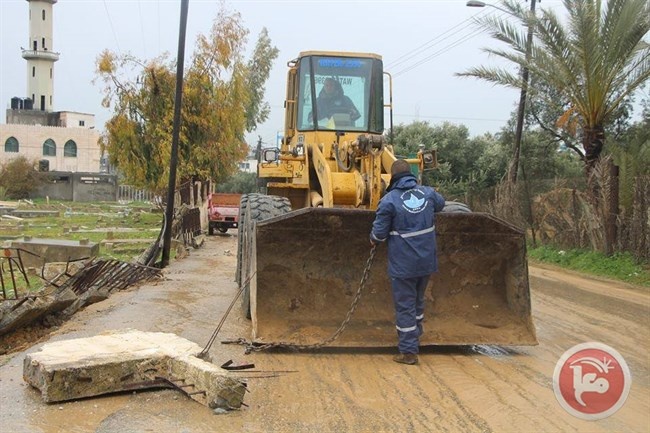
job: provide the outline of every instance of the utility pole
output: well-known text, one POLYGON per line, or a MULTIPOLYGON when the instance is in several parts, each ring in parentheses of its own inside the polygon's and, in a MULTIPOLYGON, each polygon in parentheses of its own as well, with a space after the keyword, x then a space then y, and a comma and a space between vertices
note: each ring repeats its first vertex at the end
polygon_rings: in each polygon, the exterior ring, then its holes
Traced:
POLYGON ((181 115, 182 95, 184 64, 184 56, 188 9, 188 4, 189 0, 181 0, 181 12, 179 34, 177 65, 176 84, 171 152, 170 159, 170 169, 167 196, 167 205, 165 215, 165 223, 163 239, 163 248, 161 262, 161 267, 163 268, 169 265, 171 243, 172 225, 174 214, 174 201, 176 185, 176 174, 178 155, 178 147, 181 115))
POLYGON ((261 161, 262 145, 262 137, 258 135, 258 140, 255 153, 255 159, 259 162, 261 161))
MULTIPOLYGON (((517 121, 515 135, 515 140, 512 161, 508 175, 509 182, 516 183, 518 174, 523 128, 526 101, 529 76, 528 66, 524 65, 521 71, 522 80, 523 84, 521 90, 517 116, 517 121)), ((529 21, 526 45, 526 53, 525 58, 527 64, 530 59, 532 49, 533 33, 534 28, 533 24, 529 21)), ((531 11, 531 20, 535 13, 536 0, 531 0, 530 13, 531 11)))
MULTIPOLYGON (((517 121, 515 135, 515 140, 512 158, 508 173, 508 180, 516 184, 518 174, 524 118, 528 84, 529 78, 529 72, 528 68, 525 64, 521 69, 521 75, 523 84, 521 89, 520 98, 517 115, 517 121)), ((527 28, 527 32, 525 60, 528 64, 531 54, 534 28, 529 20, 527 28)), ((468 0, 465 6, 472 7, 484 7, 489 6, 506 13, 511 14, 508 10, 502 8, 479 0, 468 0)), ((531 14, 530 19, 535 15, 536 0, 531 0, 530 10, 531 14)))

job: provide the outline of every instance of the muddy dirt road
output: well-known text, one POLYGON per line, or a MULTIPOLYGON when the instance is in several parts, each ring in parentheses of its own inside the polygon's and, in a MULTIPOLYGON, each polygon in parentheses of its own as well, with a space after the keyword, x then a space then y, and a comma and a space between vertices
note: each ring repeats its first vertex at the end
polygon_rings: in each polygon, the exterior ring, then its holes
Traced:
MULTIPOLYGON (((313 353, 257 353, 246 356, 240 346, 215 344, 210 353, 218 365, 228 360, 254 362, 257 370, 290 370, 294 373, 279 373, 274 377, 254 377, 263 373, 237 373, 248 380, 250 392, 244 400, 249 406, 220 416, 173 390, 143 391, 51 405, 42 404, 39 392, 22 381, 23 351, 0 357, 0 432, 129 432, 432 432, 650 432, 650 295, 647 290, 582 277, 550 269, 530 267, 534 318, 540 346, 525 348, 474 347, 452 348, 424 348, 419 367, 399 365, 391 361, 393 350, 332 350, 313 353), (554 398, 552 379, 555 364, 563 352, 577 343, 599 341, 618 349, 629 365, 633 381, 627 402, 616 414, 599 421, 583 421, 565 412, 554 398)), ((191 257, 173 263, 166 271, 166 281, 130 289, 84 310, 47 337, 51 341, 93 335, 109 329, 133 328, 145 331, 170 331, 204 346, 237 290, 233 277, 237 239, 233 235, 209 237, 203 249, 191 251, 191 257)), ((223 327, 219 339, 248 336, 249 323, 236 308, 223 327)), ((35 351, 47 339, 37 343, 26 351, 35 351)))

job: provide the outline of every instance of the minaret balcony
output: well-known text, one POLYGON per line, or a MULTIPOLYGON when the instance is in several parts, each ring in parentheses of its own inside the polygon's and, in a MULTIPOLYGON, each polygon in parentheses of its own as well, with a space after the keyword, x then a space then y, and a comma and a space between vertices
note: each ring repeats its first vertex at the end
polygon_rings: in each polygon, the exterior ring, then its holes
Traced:
POLYGON ((47 60, 56 61, 59 59, 60 53, 44 50, 22 50, 22 57, 27 60, 47 60))

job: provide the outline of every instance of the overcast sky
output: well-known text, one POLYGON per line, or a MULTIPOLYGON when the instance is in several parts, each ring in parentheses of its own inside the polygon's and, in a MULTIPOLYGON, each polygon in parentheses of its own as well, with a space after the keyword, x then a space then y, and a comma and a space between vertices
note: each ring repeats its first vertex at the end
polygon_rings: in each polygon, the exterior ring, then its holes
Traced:
MULTIPOLYGON (((266 87, 266 99, 273 109, 270 118, 248 137, 251 146, 258 135, 270 146, 283 126, 283 104, 285 93, 286 63, 304 50, 326 50, 372 52, 383 56, 385 69, 394 75, 393 98, 396 123, 410 123, 415 120, 426 120, 435 125, 446 121, 466 125, 472 135, 498 131, 507 121, 519 98, 519 92, 473 79, 455 77, 454 73, 482 64, 493 65, 496 60, 482 52, 481 48, 495 43, 472 23, 472 17, 478 14, 502 14, 496 8, 468 8, 465 0, 381 1, 236 0, 225 2, 228 7, 241 13, 245 26, 250 30, 249 47, 251 51, 262 27, 266 27, 273 42, 280 52, 266 87)), ((100 130, 111 115, 110 111, 101 107, 101 86, 93 83, 96 56, 104 49, 148 59, 166 51, 176 58, 181 0, 59 0, 54 6, 53 51, 61 53, 54 70, 54 110, 94 113, 100 130)), ((28 2, 24 0, 0 0, 0 105, 7 109, 12 96, 26 96, 26 62, 21 56, 21 47, 28 47, 28 2)), ((190 0, 186 49, 186 59, 191 58, 197 34, 207 34, 219 9, 219 1, 190 0)), ((560 0, 542 0, 541 8, 562 8, 560 0)))

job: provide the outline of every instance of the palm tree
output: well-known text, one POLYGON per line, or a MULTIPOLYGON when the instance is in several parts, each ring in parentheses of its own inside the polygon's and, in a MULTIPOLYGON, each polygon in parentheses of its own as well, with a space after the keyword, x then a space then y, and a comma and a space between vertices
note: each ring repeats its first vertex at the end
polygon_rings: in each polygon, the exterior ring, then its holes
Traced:
MULTIPOLYGON (((619 106, 650 78, 650 46, 644 38, 650 30, 650 3, 646 0, 608 0, 604 9, 601 0, 563 0, 567 15, 563 21, 551 10, 542 9, 537 17, 525 9, 515 0, 503 0, 502 7, 521 22, 517 25, 498 17, 490 16, 478 18, 477 22, 495 38, 510 45, 511 50, 485 48, 484 51, 520 65, 523 70, 527 69, 533 77, 554 90, 564 100, 552 102, 564 104, 567 108, 558 121, 558 125, 567 129, 579 131, 584 152, 585 167, 588 176, 601 154, 605 141, 605 126, 614 120, 619 106), (532 28, 535 36, 532 46, 527 47, 526 32, 527 28, 532 28)), ((474 77, 510 87, 521 88, 526 86, 522 78, 503 68, 477 67, 456 75, 474 77)), ((538 89, 529 86, 528 93, 535 93, 538 89)))

